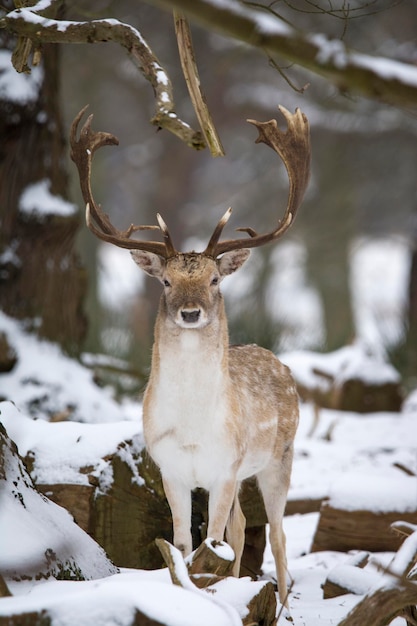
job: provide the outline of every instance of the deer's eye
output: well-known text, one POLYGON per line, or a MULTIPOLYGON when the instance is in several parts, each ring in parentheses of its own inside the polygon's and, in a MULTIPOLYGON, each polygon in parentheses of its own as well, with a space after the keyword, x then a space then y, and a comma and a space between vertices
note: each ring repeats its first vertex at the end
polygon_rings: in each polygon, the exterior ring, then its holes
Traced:
POLYGON ((212 278, 211 285, 213 286, 218 284, 219 282, 219 278, 220 277, 216 276, 212 278))
POLYGON ((170 282, 166 279, 163 280, 163 284, 165 287, 169 287, 171 286, 170 282))

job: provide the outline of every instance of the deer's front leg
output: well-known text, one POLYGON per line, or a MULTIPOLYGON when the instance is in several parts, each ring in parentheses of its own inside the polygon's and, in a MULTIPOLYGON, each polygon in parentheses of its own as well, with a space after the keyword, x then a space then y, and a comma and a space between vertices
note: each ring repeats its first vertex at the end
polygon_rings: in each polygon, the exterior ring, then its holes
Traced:
POLYGON ((164 489, 171 511, 173 523, 173 540, 174 544, 182 553, 184 557, 189 555, 192 550, 191 521, 191 491, 179 481, 176 481, 171 478, 162 477, 164 489))
POLYGON ((235 478, 217 484, 209 490, 208 519, 208 528, 207 535, 217 541, 223 541, 225 530, 232 508, 237 488, 237 484, 235 478))

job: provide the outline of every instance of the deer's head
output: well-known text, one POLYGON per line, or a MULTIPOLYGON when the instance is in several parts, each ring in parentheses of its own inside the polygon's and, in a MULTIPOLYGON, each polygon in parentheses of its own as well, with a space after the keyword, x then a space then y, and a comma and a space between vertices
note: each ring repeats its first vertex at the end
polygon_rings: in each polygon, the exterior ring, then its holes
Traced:
POLYGON ((163 293, 164 311, 167 317, 175 324, 183 328, 201 328, 218 318, 219 308, 222 304, 222 296, 220 290, 220 284, 223 278, 237 270, 243 264, 250 254, 248 248, 226 252, 218 260, 201 253, 179 253, 169 259, 165 259, 153 252, 138 250, 132 250, 131 255, 140 268, 150 275, 158 279, 163 285, 163 293))
POLYGON ((241 267, 250 254, 250 248, 257 247, 278 239, 288 230, 302 201, 308 183, 310 168, 310 140, 308 120, 298 108, 293 115, 280 105, 279 109, 286 120, 288 128, 285 132, 280 130, 275 119, 265 122, 247 120, 258 128, 259 135, 256 141, 265 143, 278 153, 286 166, 290 185, 287 207, 284 216, 275 229, 265 234, 259 234, 250 228, 237 229, 250 236, 220 241, 221 234, 231 214, 231 208, 226 212, 217 225, 204 252, 200 253, 181 253, 176 250, 164 220, 157 214, 158 226, 132 225, 125 232, 115 228, 108 217, 95 202, 91 190, 91 165, 94 152, 103 145, 119 144, 117 138, 108 133, 91 130, 92 114, 88 118, 77 139, 78 126, 87 106, 74 119, 70 133, 71 157, 78 167, 81 188, 86 205, 86 219, 89 229, 100 239, 131 251, 134 261, 146 272, 160 281, 164 289, 163 299, 168 318, 182 328, 200 328, 205 326, 216 316, 222 299, 219 287, 221 280, 241 267), (163 234, 163 241, 144 241, 130 238, 132 234, 142 230, 157 230, 163 234))

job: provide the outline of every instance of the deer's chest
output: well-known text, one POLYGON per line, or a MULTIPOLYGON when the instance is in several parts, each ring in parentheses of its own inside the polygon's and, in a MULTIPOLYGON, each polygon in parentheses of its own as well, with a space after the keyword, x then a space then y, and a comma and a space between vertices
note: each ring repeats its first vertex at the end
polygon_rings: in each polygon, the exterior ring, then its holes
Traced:
POLYGON ((230 412, 223 374, 219 364, 211 355, 205 354, 203 358, 193 350, 181 350, 175 354, 164 355, 156 376, 153 375, 151 384, 146 393, 144 413, 144 430, 147 446, 151 455, 160 467, 163 474, 175 475, 192 488, 199 486, 207 488, 220 472, 227 472, 228 467, 235 461, 234 444, 229 435, 230 429, 228 423, 230 412))

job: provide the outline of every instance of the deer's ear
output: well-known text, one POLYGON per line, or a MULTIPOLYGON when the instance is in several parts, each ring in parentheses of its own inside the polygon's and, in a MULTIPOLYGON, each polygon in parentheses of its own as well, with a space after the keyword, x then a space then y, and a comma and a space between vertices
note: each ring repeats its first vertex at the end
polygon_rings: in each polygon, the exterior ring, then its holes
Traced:
POLYGON ((144 271, 151 276, 156 278, 161 279, 165 263, 163 259, 158 255, 154 253, 140 250, 130 250, 130 253, 135 263, 144 271))
POLYGON ((220 274, 222 278, 228 275, 233 273, 241 267, 248 258, 250 254, 250 249, 241 249, 227 252, 217 261, 220 274))

